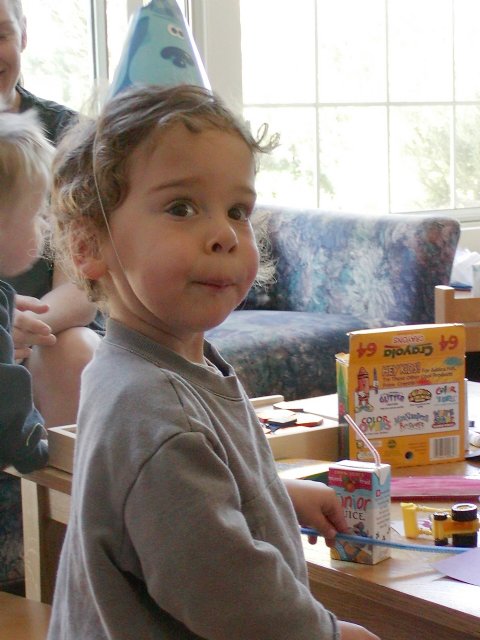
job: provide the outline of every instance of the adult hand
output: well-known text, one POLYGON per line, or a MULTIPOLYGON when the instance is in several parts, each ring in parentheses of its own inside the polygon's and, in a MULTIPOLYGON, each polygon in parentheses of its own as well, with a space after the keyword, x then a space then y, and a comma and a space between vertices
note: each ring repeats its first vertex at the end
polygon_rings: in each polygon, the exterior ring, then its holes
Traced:
POLYGON ((22 295, 16 295, 15 300, 15 310, 14 315, 12 336, 14 344, 16 361, 21 361, 30 356, 32 345, 53 346, 56 341, 56 337, 52 334, 50 326, 41 320, 39 316, 49 310, 49 305, 36 298, 22 295))

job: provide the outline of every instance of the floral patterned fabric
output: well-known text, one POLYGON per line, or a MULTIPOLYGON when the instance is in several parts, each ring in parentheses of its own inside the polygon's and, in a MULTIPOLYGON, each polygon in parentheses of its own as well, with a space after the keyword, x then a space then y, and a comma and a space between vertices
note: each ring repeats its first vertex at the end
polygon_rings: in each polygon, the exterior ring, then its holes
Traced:
POLYGON ((222 325, 208 332, 207 337, 234 367, 251 397, 278 393, 292 399, 336 392, 335 371, 335 353, 348 350, 348 332, 359 329, 408 324, 432 323, 434 319, 434 286, 440 284, 448 284, 460 232, 460 225, 454 218, 416 214, 391 214, 372 216, 270 206, 258 208, 255 216, 265 227, 276 265, 275 282, 268 287, 253 288, 241 308, 233 312, 222 325))
POLYGON ((22 518, 20 480, 5 473, 0 473, 0 589, 7 589, 22 580, 24 575, 23 556, 22 518))

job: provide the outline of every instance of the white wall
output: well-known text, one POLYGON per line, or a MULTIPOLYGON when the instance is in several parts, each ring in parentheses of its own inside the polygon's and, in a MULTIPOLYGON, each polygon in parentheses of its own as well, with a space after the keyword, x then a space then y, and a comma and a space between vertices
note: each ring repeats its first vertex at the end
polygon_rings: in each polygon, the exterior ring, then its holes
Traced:
POLYGON ((480 223, 462 223, 461 228, 461 234, 459 243, 459 247, 467 248, 471 251, 475 251, 480 253, 480 223))

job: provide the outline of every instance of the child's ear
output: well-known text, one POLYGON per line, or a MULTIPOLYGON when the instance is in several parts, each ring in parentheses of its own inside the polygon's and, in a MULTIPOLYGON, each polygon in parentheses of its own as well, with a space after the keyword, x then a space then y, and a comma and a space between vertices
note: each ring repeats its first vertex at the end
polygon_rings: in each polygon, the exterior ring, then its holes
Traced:
POLYGON ((77 254, 74 258, 74 262, 77 269, 83 276, 85 279, 89 280, 96 281, 106 275, 107 271, 107 267, 105 263, 102 259, 91 256, 81 255, 77 254))
POLYGON ((98 230, 92 228, 90 229, 82 227, 72 233, 70 241, 70 251, 72 260, 77 270, 81 273, 83 277, 89 280, 98 280, 104 276, 107 272, 107 266, 103 259, 99 245, 98 230))

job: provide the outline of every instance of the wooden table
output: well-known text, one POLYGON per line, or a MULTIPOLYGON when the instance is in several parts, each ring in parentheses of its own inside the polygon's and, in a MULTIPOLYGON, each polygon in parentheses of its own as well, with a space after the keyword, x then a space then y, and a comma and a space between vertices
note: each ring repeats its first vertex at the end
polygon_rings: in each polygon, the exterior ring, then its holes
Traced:
POLYGON ((48 631, 48 627, 50 619, 51 609, 49 605, 31 601, 25 598, 4 592, 0 592, 0 637, 4 640, 45 640, 48 631))
MULTIPOLYGON (((433 555, 393 549, 391 558, 373 566, 330 560, 328 549, 320 539, 315 546, 309 545, 305 538, 304 545, 312 591, 317 598, 342 619, 348 619, 367 626, 384 640, 472 640, 480 637, 480 588, 445 578, 430 567, 433 555)), ((51 602, 59 551, 69 514, 71 474, 48 467, 22 478, 22 496, 25 513, 26 590, 28 599, 51 602)), ((395 475, 423 475, 480 473, 479 463, 461 462, 393 470, 395 475)), ((400 519, 398 503, 392 503, 393 519, 400 519)))
MULTIPOLYGON (((445 557, 444 555, 392 549, 392 557, 373 566, 330 560, 329 551, 321 539, 314 547, 305 540, 304 547, 308 568, 312 594, 340 618, 362 624, 380 636, 381 640, 472 640, 480 637, 480 587, 467 584, 443 576, 431 567, 432 563, 445 557)), ((393 470, 394 475, 439 475, 480 473, 480 465, 473 463, 461 462, 393 470)), ((401 520, 399 503, 392 502, 392 520, 401 520)), ((430 503, 422 500, 422 504, 433 504, 450 507, 454 503, 430 503)))
MULTIPOLYGON (((305 552, 313 594, 340 617, 364 624, 379 634, 382 640, 444 640, 470 640, 480 637, 480 588, 443 577, 430 567, 432 555, 393 550, 393 557, 372 567, 358 564, 330 560, 329 552, 321 540, 313 547, 305 540, 305 552)), ((51 604, 59 552, 69 516, 71 483, 71 473, 48 467, 22 478, 22 497, 24 513, 26 584, 27 598, 51 604)), ((394 475, 435 475, 480 473, 478 463, 460 462, 393 470, 394 475)), ((327 420, 324 429, 316 428, 310 432, 317 445, 321 447, 322 433, 328 450, 332 445, 332 435, 336 426, 327 420)), ((308 429, 290 431, 295 447, 304 448, 308 429)), ((276 446, 282 450, 289 439, 286 434, 280 436, 276 446)), ((332 397, 327 402, 330 413, 332 397)), ((294 455, 305 455, 300 450, 294 455)))
MULTIPOLYGON (((23 525, 26 598, 51 605, 58 561, 69 517, 72 475, 50 466, 21 477, 23 525)), ((7 471, 15 475, 20 475, 10 466, 7 471)))

